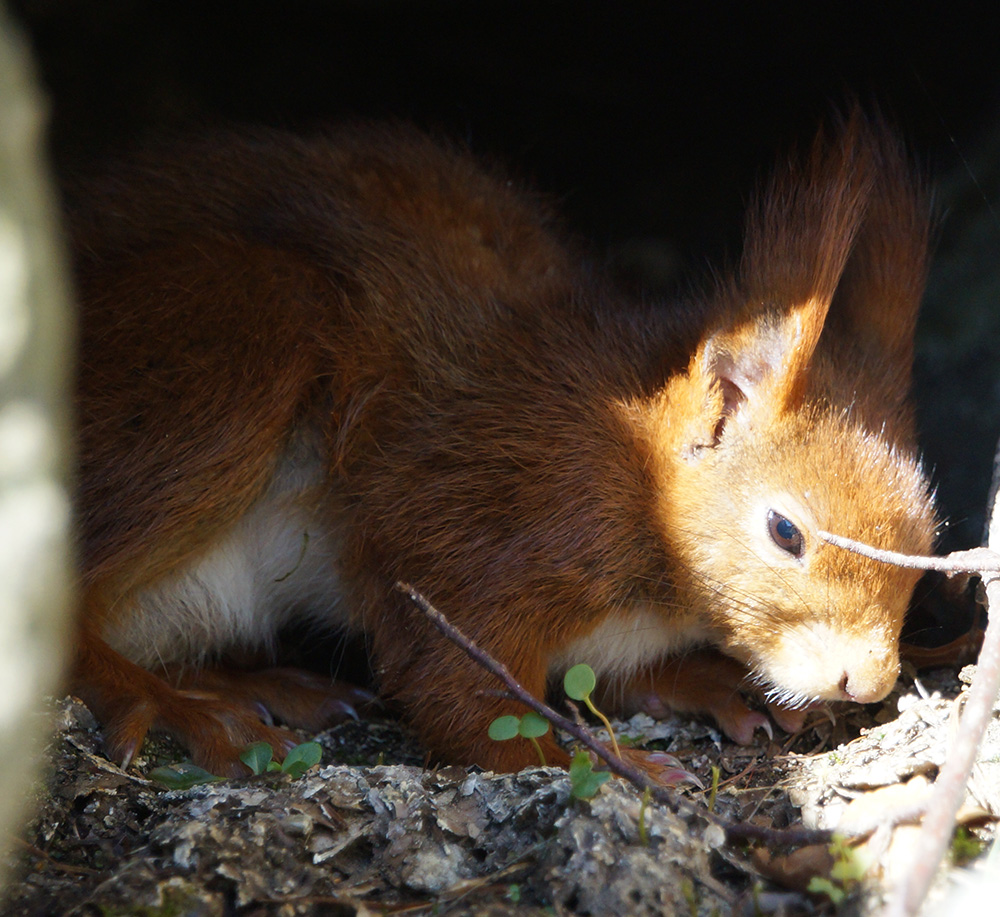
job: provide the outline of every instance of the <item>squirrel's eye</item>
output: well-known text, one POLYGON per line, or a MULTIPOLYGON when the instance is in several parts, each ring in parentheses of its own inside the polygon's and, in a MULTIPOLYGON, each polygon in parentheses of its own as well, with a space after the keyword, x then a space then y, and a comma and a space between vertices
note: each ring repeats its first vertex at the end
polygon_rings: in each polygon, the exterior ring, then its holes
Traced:
POLYGON ((789 519, 770 509, 768 513, 768 529, 770 537, 778 547, 796 557, 801 557, 804 549, 804 539, 800 531, 789 519))

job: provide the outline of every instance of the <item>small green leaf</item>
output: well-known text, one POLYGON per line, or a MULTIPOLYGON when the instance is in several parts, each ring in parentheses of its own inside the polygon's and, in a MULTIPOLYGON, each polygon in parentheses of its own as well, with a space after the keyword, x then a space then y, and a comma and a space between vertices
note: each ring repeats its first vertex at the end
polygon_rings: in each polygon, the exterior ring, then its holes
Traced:
POLYGON ((283 766, 276 761, 272 759, 267 765, 265 770, 267 773, 278 772, 283 771, 283 766))
POLYGON ((582 701, 589 697, 596 685, 596 677, 592 668, 584 662, 574 666, 567 671, 564 677, 564 688, 567 695, 573 700, 582 701))
POLYGON ((575 779, 581 775, 585 775, 592 771, 592 763, 588 754, 582 751, 578 751, 574 755, 570 763, 569 772, 571 779, 575 779))
POLYGON ((592 798, 598 790, 611 776, 609 772, 594 772, 592 763, 588 755, 584 752, 578 752, 572 759, 569 770, 571 782, 571 792, 574 797, 584 799, 592 798))
POLYGON ((609 772, 593 772, 587 777, 573 784, 571 792, 574 797, 582 799, 589 799, 596 795, 599 789, 610 777, 609 772))
POLYGON ((519 733, 520 718, 510 715, 504 715, 493 720, 489 727, 488 734, 491 739, 498 741, 504 741, 517 737, 519 733))
POLYGON ((304 742, 290 750, 280 768, 284 772, 296 779, 300 777, 313 766, 320 763, 322 756, 322 749, 318 742, 304 742))
POLYGON ((148 778, 172 790, 184 790, 199 785, 217 782, 226 779, 215 775, 193 764, 187 763, 181 763, 171 766, 164 766, 156 768, 148 773, 148 778))
POLYGON ((849 856, 842 860, 839 860, 833 863, 830 870, 830 875, 831 879, 844 883, 860 880, 863 876, 865 871, 855 858, 849 856))
POLYGON ((548 733, 550 726, 549 721, 534 711, 527 711, 520 719, 518 730, 519 734, 525 738, 537 738, 548 733))
POLYGON ((240 760, 249 767, 253 775, 259 775, 265 772, 273 758, 273 750, 269 743, 263 742, 255 742, 245 748, 240 755, 240 760))
POLYGON ((840 904, 846 896, 846 893, 829 880, 823 877, 813 876, 810 880, 806 890, 815 894, 825 894, 835 906, 840 904))

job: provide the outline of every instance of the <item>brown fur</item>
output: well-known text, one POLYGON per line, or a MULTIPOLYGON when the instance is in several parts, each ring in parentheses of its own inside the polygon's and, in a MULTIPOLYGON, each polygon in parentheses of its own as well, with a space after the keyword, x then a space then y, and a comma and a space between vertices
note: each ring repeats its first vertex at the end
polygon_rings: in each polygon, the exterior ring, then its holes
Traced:
MULTIPOLYGON (((630 626, 655 630, 601 665, 614 695, 635 706, 651 697, 715 713, 726 730, 744 741, 758 721, 731 689, 697 692, 711 671, 732 673, 734 658, 773 694, 778 719, 815 698, 873 699, 889 690, 898 664, 895 646, 914 576, 829 548, 814 535, 822 526, 899 550, 928 550, 935 523, 915 457, 908 391, 914 320, 923 280, 927 217, 895 141, 857 115, 777 177, 752 210, 741 270, 706 301, 673 308, 638 308, 608 288, 561 239, 544 208, 464 155, 406 129, 358 127, 310 140, 269 133, 216 136, 116 170, 78 195, 72 218, 83 318, 80 520, 86 598, 75 684, 105 723, 114 755, 129 758, 150 726, 172 730, 211 768, 233 772, 239 744, 262 736, 282 744, 284 734, 256 719, 257 702, 281 708, 282 675, 258 693, 210 667, 200 681, 190 668, 269 639, 295 609, 266 610, 235 636, 190 637, 222 626, 220 603, 194 601, 200 582, 228 569, 219 545, 252 543, 290 517, 283 558, 301 541, 303 558, 266 582, 328 598, 308 614, 364 630, 374 655, 381 692, 401 703, 430 750, 443 759, 513 770, 531 762, 531 749, 486 738, 489 720, 517 707, 495 696, 494 682, 414 614, 392 584, 410 581, 539 696, 554 668, 600 654, 630 626), (774 683, 770 659, 784 634, 815 624, 847 635, 833 653, 832 687, 774 683), (765 508, 774 496, 806 537, 803 558, 770 553, 765 508), (643 642, 679 653, 707 643, 733 658, 699 653, 695 676, 646 653, 643 642), (853 660, 870 633, 870 659, 853 660), (148 675, 124 657, 163 671, 148 675)), ((548 738, 549 760, 567 760, 548 738)), ((301 709, 285 719, 312 722, 301 709)))

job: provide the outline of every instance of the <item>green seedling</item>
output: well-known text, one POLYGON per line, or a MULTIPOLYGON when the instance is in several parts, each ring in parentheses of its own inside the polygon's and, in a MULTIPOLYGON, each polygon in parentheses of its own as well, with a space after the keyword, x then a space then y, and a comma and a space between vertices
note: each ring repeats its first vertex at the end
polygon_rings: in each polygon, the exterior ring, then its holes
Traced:
POLYGON ((261 741, 247 746, 240 755, 240 760, 250 769, 253 774, 258 776, 266 772, 276 771, 281 767, 273 758, 273 747, 268 743, 261 741))
POLYGON ((322 749, 318 742, 304 742, 290 750, 281 764, 281 772, 287 774, 294 779, 301 777, 312 767, 319 764, 322 758, 322 749))
POLYGON ((496 718, 490 725, 488 732, 489 737, 496 741, 506 741, 520 736, 531 741, 535 748, 542 766, 547 764, 542 748, 536 739, 548 733, 550 726, 549 721, 532 710, 520 716, 507 715, 496 718))
POLYGON ((707 807, 710 812, 714 812, 715 805, 717 797, 721 772, 717 765, 713 765, 711 771, 712 775, 712 779, 707 807))
POLYGON ((641 844, 648 847, 649 840, 646 825, 646 816, 651 798, 651 788, 647 786, 644 791, 641 799, 638 823, 638 832, 641 844))
POLYGON ((834 906, 839 906, 864 877, 868 870, 869 864, 859 851, 850 845, 847 839, 839 835, 835 835, 828 849, 834 861, 831 867, 829 877, 813 876, 807 887, 808 892, 826 895, 834 906))
POLYGON ((581 663, 569 668, 564 677, 564 686, 567 696, 574 700, 584 702, 590 711, 603 723, 609 734, 612 748, 616 757, 621 758, 620 750, 610 723, 604 714, 597 709, 590 697, 596 685, 596 676, 591 667, 585 663, 581 663))
MULTIPOLYGON (((543 766, 547 763, 537 739, 548 732, 550 725, 546 719, 534 711, 529 711, 521 716, 505 715, 494 719, 489 726, 488 736, 495 741, 506 741, 519 737, 528 739, 533 743, 543 766)), ((578 664, 569 669, 564 677, 564 689, 571 699, 584 702, 590 711, 601 720, 608 732, 615 755, 621 757, 619 746, 609 721, 595 706, 590 697, 596 685, 596 676, 588 664, 578 664)), ((588 799, 610 775, 594 773, 589 756, 583 754, 582 758, 586 760, 586 772, 579 753, 573 760, 579 776, 581 792, 577 792, 578 784, 574 782, 573 795, 588 799)), ((571 780, 574 772, 571 764, 571 780)))
MULTIPOLYGON (((281 772, 293 778, 301 777, 309 768, 319 763, 322 756, 321 746, 315 742, 302 743, 289 751, 283 762, 277 762, 274 758, 272 746, 265 742, 258 742, 246 747, 239 757, 255 776, 270 772, 281 772)), ((185 790, 194 786, 218 782, 226 779, 188 762, 156 768, 148 773, 148 778, 172 790, 185 790)))
POLYGON ((258 742, 250 745, 241 753, 240 760, 249 767, 254 776, 272 772, 280 772, 295 778, 301 777, 309 768, 319 763, 322 756, 321 746, 315 742, 307 742, 296 746, 289 751, 282 762, 275 761, 272 748, 267 742, 258 742))
MULTIPOLYGON (((521 716, 506 715, 496 718, 490 725, 488 733, 491 739, 498 741, 506 741, 519 737, 529 739, 534 744, 543 767, 546 762, 537 738, 547 733, 550 723, 532 710, 521 716)), ((571 795, 577 798, 588 799, 593 797, 601 785, 612 776, 607 772, 595 772, 590 757, 584 752, 578 752, 572 759, 569 770, 571 785, 571 795)))
MULTIPOLYGON (((527 739, 533 743, 543 766, 547 763, 537 739, 548 732, 551 723, 533 710, 520 716, 506 715, 494 719, 489 726, 488 736, 495 741, 506 741, 519 737, 527 739)), ((564 677, 564 689, 571 699, 585 703, 589 710, 602 721, 608 732, 615 755, 621 757, 619 746, 609 721, 595 706, 590 697, 596 685, 596 676, 588 664, 578 664, 569 669, 564 677)), ((570 766, 571 794, 578 798, 591 798, 610 776, 609 772, 595 772, 589 755, 579 751, 573 758, 570 766)))
POLYGON ((589 755, 585 752, 580 751, 574 755, 569 768, 569 773, 571 784, 571 795, 580 799, 590 799, 595 795, 600 787, 610 778, 611 774, 606 771, 597 772, 593 770, 593 765, 589 755))

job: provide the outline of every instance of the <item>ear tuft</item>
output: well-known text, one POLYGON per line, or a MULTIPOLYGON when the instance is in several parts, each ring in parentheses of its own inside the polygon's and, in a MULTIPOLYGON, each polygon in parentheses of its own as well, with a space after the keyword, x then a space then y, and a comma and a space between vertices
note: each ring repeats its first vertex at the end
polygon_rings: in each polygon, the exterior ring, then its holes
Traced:
POLYGON ((793 409, 805 395, 818 345, 827 325, 825 337, 856 343, 899 368, 899 388, 905 392, 912 356, 913 325, 924 276, 927 241, 926 209, 923 196, 913 182, 901 146, 878 118, 867 119, 857 106, 832 129, 819 132, 806 156, 791 159, 756 196, 748 212, 743 254, 737 274, 721 295, 727 303, 728 322, 708 339, 702 351, 704 369, 715 374, 725 393, 727 416, 736 415, 744 404, 767 395, 775 410, 793 409))
POLYGON ((912 361, 914 323, 926 268, 927 212, 925 197, 912 177, 903 147, 877 116, 868 119, 856 106, 830 129, 821 131, 805 155, 791 158, 758 193, 748 211, 743 251, 738 270, 719 288, 720 321, 701 342, 692 367, 710 393, 705 438, 712 429, 717 444, 728 424, 758 410, 775 416, 798 409, 813 386, 820 386, 823 396, 852 403, 857 394, 857 375, 849 375, 835 393, 830 390, 830 365, 847 365, 868 376, 879 410, 905 403, 912 361))
POLYGON ((864 221, 831 307, 828 323, 835 339, 852 341, 855 348, 888 370, 894 386, 888 400, 903 403, 909 390, 917 315, 925 284, 931 231, 929 195, 900 140, 877 117, 869 132, 878 169, 878 179, 871 196, 864 221))

